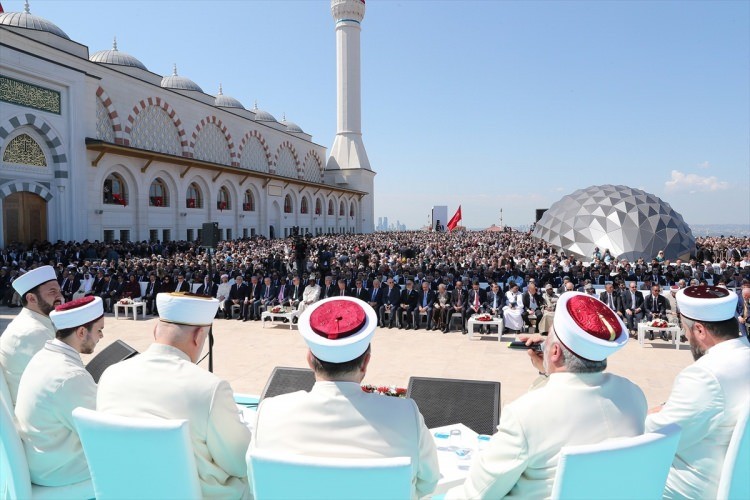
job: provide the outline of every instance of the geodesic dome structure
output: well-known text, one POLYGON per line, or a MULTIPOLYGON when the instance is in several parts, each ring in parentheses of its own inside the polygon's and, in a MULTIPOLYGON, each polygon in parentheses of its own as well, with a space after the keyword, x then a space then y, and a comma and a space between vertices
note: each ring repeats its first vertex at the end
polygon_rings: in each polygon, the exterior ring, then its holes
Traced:
POLYGON ((625 258, 632 262, 640 257, 649 261, 657 255, 658 251, 664 250, 665 258, 673 260, 677 258, 687 259, 695 250, 695 238, 680 214, 659 198, 643 191, 625 186, 601 185, 578 190, 562 198, 550 207, 536 225, 532 237, 545 241, 553 247, 576 255, 588 260, 597 246, 602 253, 608 248, 613 257, 625 258))

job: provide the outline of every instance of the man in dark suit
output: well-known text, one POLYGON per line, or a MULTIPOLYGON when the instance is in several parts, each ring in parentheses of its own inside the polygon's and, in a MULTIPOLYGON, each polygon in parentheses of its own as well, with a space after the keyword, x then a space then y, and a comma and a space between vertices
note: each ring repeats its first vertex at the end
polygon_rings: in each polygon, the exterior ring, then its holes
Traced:
POLYGON ((260 301, 261 291, 261 284, 260 284, 257 276, 253 275, 250 279, 250 283, 248 286, 248 295, 244 302, 242 316, 243 314, 243 321, 254 320, 258 320, 261 318, 256 313, 258 305, 260 301))
POLYGON ((274 299, 278 292, 272 283, 271 278, 267 276, 265 279, 260 291, 260 300, 256 304, 255 313, 255 317, 259 318, 261 314, 261 309, 266 309, 272 306, 274 299))
POLYGON ((153 314, 156 315, 157 313, 155 299, 157 293, 159 293, 159 287, 156 279, 156 275, 152 273, 149 275, 149 279, 144 296, 144 299, 146 303, 146 314, 149 315, 153 314))
POLYGON ((605 290, 599 294, 599 300, 609 307, 613 311, 616 313, 620 308, 619 298, 619 294, 614 290, 614 285, 610 282, 605 283, 605 290))
POLYGON ((543 307, 545 303, 544 299, 537 289, 535 283, 529 283, 527 291, 522 294, 523 309, 522 314, 522 319, 527 327, 531 327, 531 319, 532 317, 536 318, 536 324, 537 326, 543 314, 543 307))
POLYGON ((378 313, 382 304, 383 298, 383 289, 380 280, 374 278, 371 289, 367 290, 367 294, 366 302, 378 313))
POLYGON ((487 310, 491 315, 496 316, 502 316, 502 309, 504 304, 505 296, 500 289, 499 285, 496 283, 492 283, 491 290, 487 293, 486 302, 487 306, 487 310))
MULTIPOLYGON (((472 288, 468 292, 467 307, 464 316, 464 323, 474 314, 480 314, 485 311, 486 299, 486 294, 485 290, 481 289, 479 285, 479 281, 475 280, 472 284, 472 288)), ((484 325, 480 328, 482 333, 486 332, 486 328, 484 325)))
POLYGON ((381 327, 384 327, 384 314, 389 313, 389 320, 388 327, 392 329, 396 315, 396 311, 399 305, 401 296, 400 287, 396 286, 393 278, 388 278, 387 283, 387 288, 383 292, 383 299, 379 311, 379 322, 381 327))
POLYGON ((620 293, 620 308, 619 313, 632 335, 637 331, 637 324, 642 320, 644 313, 644 300, 643 296, 637 289, 637 282, 631 281, 628 286, 628 290, 620 293))
POLYGON ((231 319, 232 310, 232 306, 236 305, 240 307, 240 312, 238 320, 243 319, 243 304, 248 295, 248 289, 247 285, 244 281, 242 276, 237 276, 235 279, 235 283, 231 286, 229 295, 225 302, 224 307, 225 319, 231 319))
POLYGON ((294 276, 292 282, 292 283, 289 287, 288 298, 288 304, 296 309, 302 300, 304 290, 305 286, 301 284, 299 276, 294 276))
POLYGON ((62 282, 60 286, 62 295, 67 303, 73 299, 73 295, 80 287, 80 279, 77 279, 74 273, 73 273, 66 269, 63 274, 62 282))
POLYGON ((320 295, 320 299, 332 297, 337 295, 338 287, 333 284, 332 276, 325 276, 324 283, 321 287, 321 291, 320 295))
MULTIPOLYGON (((656 319, 666 319, 667 301, 665 297, 660 294, 661 287, 657 284, 653 284, 651 287, 651 294, 644 298, 644 308, 645 316, 648 321, 652 321, 656 319)), ((649 331, 649 337, 652 341, 654 337, 653 331, 649 331)), ((666 335, 662 332, 661 337, 666 339, 666 335)))
POLYGON ((101 283, 100 290, 98 295, 102 298, 105 312, 111 313, 113 309, 113 303, 114 297, 116 293, 116 283, 112 281, 112 277, 109 275, 105 275, 101 283))
POLYGON ((430 284, 427 280, 421 282, 422 289, 419 295, 416 308, 414 311, 414 321, 415 329, 419 329, 420 325, 420 314, 426 314, 427 321, 426 330, 432 330, 432 322, 433 306, 435 298, 435 292, 431 289, 430 284))
POLYGON ((349 296, 354 297, 366 302, 369 300, 369 295, 367 290, 363 286, 362 279, 359 278, 355 280, 355 286, 349 291, 349 296))
POLYGON ((448 313, 448 317, 446 323, 446 331, 449 329, 451 321, 452 314, 457 313, 461 315, 462 323, 462 333, 467 334, 465 312, 467 308, 468 299, 468 295, 463 288, 463 284, 461 280, 457 280, 455 283, 455 287, 451 295, 451 307, 448 313))
POLYGON ((273 301, 274 305, 287 306, 289 305, 289 300, 288 296, 290 287, 287 283, 287 278, 283 276, 279 278, 279 284, 273 301))
POLYGON ((185 279, 184 274, 179 274, 173 290, 170 291, 175 292, 191 292, 189 283, 185 279))
POLYGON ((338 280, 337 284, 337 288, 333 296, 338 297, 340 297, 349 296, 349 292, 346 285, 346 280, 342 278, 338 280))
POLYGON ((413 281, 407 280, 405 289, 401 293, 399 303, 399 328, 401 329, 405 327, 407 330, 411 329, 414 312, 417 306, 419 294, 413 287, 413 281))
POLYGON ((197 290, 195 294, 200 295, 207 297, 215 297, 218 290, 218 285, 212 282, 209 276, 206 276, 203 282, 197 290))

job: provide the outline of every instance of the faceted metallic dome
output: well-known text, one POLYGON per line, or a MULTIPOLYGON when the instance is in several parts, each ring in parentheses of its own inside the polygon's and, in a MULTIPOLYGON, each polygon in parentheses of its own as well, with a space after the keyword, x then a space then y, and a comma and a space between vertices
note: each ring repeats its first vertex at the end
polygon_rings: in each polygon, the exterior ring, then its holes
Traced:
POLYGON ((532 236, 548 243, 555 248, 589 259, 596 247, 603 251, 608 248, 613 256, 633 261, 642 258, 649 261, 662 249, 666 258, 673 260, 677 258, 686 259, 695 251, 695 240, 690 229, 681 216, 658 197, 640 190, 624 186, 602 185, 578 190, 554 203, 537 223, 532 236))
POLYGON ((262 110, 258 109, 257 102, 256 100, 253 110, 252 110, 255 115, 255 120, 260 121, 277 122, 274 116, 267 112, 262 110))
POLYGON ((90 61, 103 64, 116 65, 140 68, 147 71, 145 65, 132 55, 119 51, 117 47, 117 41, 115 37, 112 49, 98 51, 90 56, 90 61))
POLYGON ((173 75, 163 78, 161 82, 161 87, 164 88, 197 91, 202 93, 204 91, 198 85, 187 77, 179 76, 177 73, 176 63, 173 68, 173 75))
POLYGON ((28 1, 25 3, 24 12, 14 12, 0 13, 0 25, 10 26, 40 31, 48 32, 66 39, 70 39, 66 33, 53 23, 39 16, 35 16, 30 13, 28 1))
POLYGON ((215 106, 220 107, 245 109, 240 101, 232 97, 224 95, 223 92, 222 86, 220 83, 218 93, 215 99, 215 106))

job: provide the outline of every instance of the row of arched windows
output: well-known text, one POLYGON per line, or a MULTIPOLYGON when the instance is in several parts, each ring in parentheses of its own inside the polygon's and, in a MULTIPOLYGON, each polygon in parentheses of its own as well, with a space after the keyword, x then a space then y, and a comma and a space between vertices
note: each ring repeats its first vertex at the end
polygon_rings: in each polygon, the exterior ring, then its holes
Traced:
MULTIPOLYGON (((129 201, 127 185, 121 175, 114 173, 110 173, 105 180, 103 188, 103 204, 127 206, 129 201)), ((158 177, 152 181, 149 190, 149 207, 169 207, 171 203, 168 189, 164 180, 158 177)), ((186 208, 193 209, 201 209, 204 205, 204 199, 201 188, 197 183, 193 182, 188 186, 186 194, 186 208)), ((217 198, 217 209, 222 210, 232 209, 232 201, 228 188, 223 186, 219 190, 217 198)), ((248 189, 244 192, 242 211, 252 212, 256 210, 256 204, 252 190, 248 189)), ((284 213, 293 213, 293 202, 291 196, 287 194, 284 200, 284 213)), ((310 210, 308 198, 304 196, 300 203, 300 214, 308 214, 310 210)), ((315 215, 322 215, 323 203, 319 197, 315 202, 315 215)), ((327 216, 335 216, 335 206, 333 200, 328 200, 327 216)), ((346 204, 342 199, 339 203, 338 215, 342 217, 346 216, 346 204)), ((349 205, 349 216, 353 218, 355 214, 355 205, 353 201, 349 205)))

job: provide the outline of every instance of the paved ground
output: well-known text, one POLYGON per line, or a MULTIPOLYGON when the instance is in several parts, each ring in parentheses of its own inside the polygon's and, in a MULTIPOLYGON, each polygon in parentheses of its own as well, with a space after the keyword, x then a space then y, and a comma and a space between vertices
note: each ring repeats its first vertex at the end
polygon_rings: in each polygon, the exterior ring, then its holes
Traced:
MULTIPOLYGON (((436 332, 378 329, 373 341, 373 356, 365 382, 380 385, 394 385, 406 387, 410 376, 417 376, 500 381, 502 405, 511 402, 525 392, 537 375, 525 352, 507 349, 507 342, 498 343, 495 336, 469 340, 466 336, 453 332, 446 335, 436 332)), ((236 392, 260 394, 272 369, 277 366, 305 367, 305 344, 295 329, 290 331, 287 326, 262 328, 260 322, 242 322, 234 320, 217 320, 214 324, 214 366, 216 374, 229 381, 236 392)), ((625 376, 641 386, 651 407, 666 400, 676 374, 693 360, 686 345, 677 352, 671 344, 659 340, 641 347, 632 339, 622 350, 609 359, 610 372, 625 376)), ((104 338, 99 344, 97 352, 119 338, 141 352, 151 343, 156 319, 116 319, 108 314, 105 319, 104 338)), ((5 326, 19 310, 0 307, 0 332, 5 326)), ((207 368, 207 360, 200 364, 207 368)), ((87 363, 91 356, 84 356, 87 363)))

